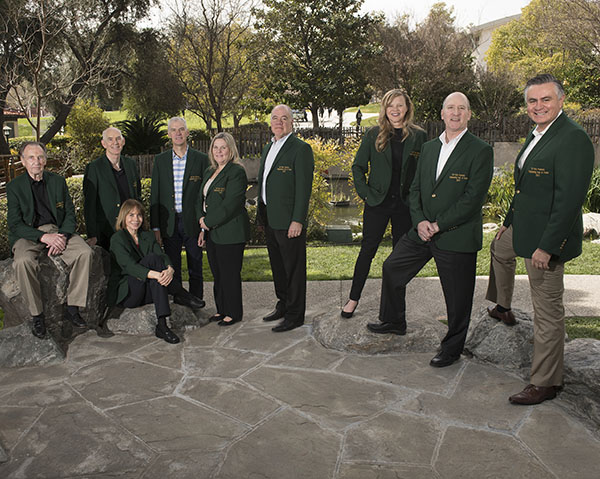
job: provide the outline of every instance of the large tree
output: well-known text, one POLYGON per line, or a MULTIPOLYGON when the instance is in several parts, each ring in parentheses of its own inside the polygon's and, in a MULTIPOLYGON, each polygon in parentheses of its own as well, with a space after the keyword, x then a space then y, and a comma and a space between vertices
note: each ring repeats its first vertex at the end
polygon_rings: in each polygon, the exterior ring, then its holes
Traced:
POLYGON ((47 142, 65 125, 66 119, 77 98, 86 92, 102 84, 109 85, 126 72, 130 41, 135 38, 135 22, 146 15, 152 0, 5 0, 2 12, 5 45, 0 54, 11 53, 11 61, 4 65, 0 80, 0 101, 2 101, 2 93, 7 87, 12 88, 23 108, 27 105, 34 107, 38 118, 42 105, 51 108, 54 113, 54 120, 42 136, 38 124, 33 124, 35 132, 42 142, 47 142), (14 88, 28 81, 32 88, 24 90, 14 88), (23 90, 33 92, 33 97, 22 97, 23 90))
POLYGON ((379 37, 384 49, 381 57, 373 68, 375 72, 374 82, 380 93, 392 88, 401 88, 407 91, 415 104, 417 116, 421 119, 438 119, 443 99, 450 93, 458 90, 468 94, 472 89, 475 82, 471 56, 472 44, 468 34, 456 28, 452 8, 448 9, 444 3, 436 3, 432 7, 427 17, 413 28, 410 16, 400 16, 391 24, 380 26, 379 37))
POLYGON ((173 71, 183 88, 184 95, 188 103, 188 108, 204 120, 209 129, 214 121, 219 131, 223 129, 223 117, 227 114, 234 114, 239 121, 241 111, 246 107, 248 95, 252 92, 256 78, 252 73, 252 67, 257 54, 257 45, 251 29, 251 10, 254 0, 186 0, 173 14, 170 26, 171 38, 168 57, 173 71))
POLYGON ((359 12, 364 0, 263 0, 264 9, 257 11, 257 28, 269 46, 261 64, 266 90, 273 97, 284 101, 297 108, 309 107, 312 113, 313 125, 318 128, 318 112, 320 108, 333 108, 337 110, 366 101, 369 97, 367 67, 368 63, 377 50, 372 40, 374 17, 359 12))
POLYGON ((550 72, 564 81, 571 100, 579 102, 585 106, 600 106, 600 0, 533 0, 530 4, 523 9, 521 17, 497 29, 492 36, 492 42, 487 54, 487 60, 491 69, 498 70, 506 69, 512 72, 521 84, 539 72, 550 72))

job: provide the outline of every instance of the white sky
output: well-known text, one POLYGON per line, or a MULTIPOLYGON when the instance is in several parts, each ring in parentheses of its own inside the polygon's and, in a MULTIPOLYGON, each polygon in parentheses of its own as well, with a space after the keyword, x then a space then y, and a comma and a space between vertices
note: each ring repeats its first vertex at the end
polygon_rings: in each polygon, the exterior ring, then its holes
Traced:
MULTIPOLYGON (((449 7, 453 7, 457 26, 466 28, 469 24, 478 25, 520 13, 522 8, 530 3, 530 0, 448 0, 444 2, 449 7)), ((396 13, 403 14, 410 14, 418 23, 426 17, 436 0, 365 0, 362 11, 383 11, 389 19, 394 17, 396 13)))

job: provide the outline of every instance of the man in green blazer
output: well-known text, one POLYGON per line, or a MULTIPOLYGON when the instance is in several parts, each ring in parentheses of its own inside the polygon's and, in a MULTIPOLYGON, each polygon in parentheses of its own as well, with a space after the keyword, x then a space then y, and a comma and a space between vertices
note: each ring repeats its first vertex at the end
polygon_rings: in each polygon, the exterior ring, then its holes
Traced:
POLYGON ((125 141, 119 129, 110 127, 103 131, 101 143, 105 150, 105 154, 88 164, 85 171, 83 184, 84 202, 84 214, 88 239, 88 243, 92 246, 97 244, 108 251, 110 246, 110 239, 115 231, 115 223, 122 203, 129 198, 139 200, 141 196, 141 188, 140 177, 136 162, 132 159, 121 155, 125 141))
POLYGON ((581 209, 586 196, 594 164, 594 151, 592 143, 585 131, 563 113, 564 91, 560 82, 550 74, 541 74, 529 80, 524 88, 528 115, 537 126, 528 136, 516 160, 514 173, 515 181, 515 193, 504 223, 491 246, 491 266, 487 298, 498 305, 488 309, 491 316, 510 326, 516 323, 511 307, 514 282, 516 256, 524 257, 529 279, 534 310, 534 348, 529 386, 519 393, 509 397, 512 404, 537 404, 555 397, 562 386, 564 342, 565 333, 563 295, 564 291, 563 279, 565 262, 581 254, 583 233, 581 209))
MULTIPOLYGON (((449 366, 459 359, 462 352, 470 320, 475 282, 477 252, 482 246, 482 207, 493 175, 493 150, 490 146, 467 131, 467 125, 471 115, 469 101, 464 94, 455 91, 444 100, 441 113, 446 128, 440 137, 425 143, 422 148, 414 180, 410 190, 410 206, 413 228, 399 240, 389 257, 384 261, 380 311, 379 318, 381 323, 390 323, 389 331, 401 335, 406 334, 406 307, 404 299, 406 285, 433 256, 436 263, 447 307, 448 321, 448 331, 441 344, 440 352, 430 361, 430 365, 436 367, 449 366)), ((367 326, 380 333, 382 328, 380 323, 372 323, 367 326)))
POLYGON ((150 224, 155 233, 157 241, 163 246, 175 269, 175 279, 181 283, 181 250, 185 246, 189 276, 189 291, 196 299, 199 307, 204 307, 203 295, 202 250, 198 245, 198 237, 200 230, 195 209, 197 198, 202 196, 201 188, 204 172, 209 165, 207 155, 189 147, 187 141, 189 133, 185 119, 177 116, 168 121, 168 136, 172 142, 172 148, 156 156, 153 165, 150 207, 150 224))
POLYGON ((291 330, 303 325, 306 306, 306 236, 307 216, 312 186, 314 166, 313 152, 309 145, 292 134, 293 119, 291 109, 286 105, 278 105, 271 112, 271 129, 274 135, 272 141, 263 149, 258 176, 259 193, 257 219, 264 227, 276 294, 278 300, 275 310, 265 317, 264 321, 272 321, 284 318, 282 322, 273 328, 273 332, 282 332, 291 330))
POLYGON ((73 204, 64 178, 56 174, 44 171, 46 160, 46 152, 43 144, 36 142, 26 142, 21 149, 20 158, 27 172, 19 176, 7 184, 7 191, 9 240, 13 255, 13 266, 19 286, 32 317, 32 333, 39 338, 46 338, 46 330, 39 274, 38 257, 46 250, 48 255, 58 256, 71 268, 69 280, 65 318, 78 327, 85 327, 86 323, 79 314, 79 307, 86 307, 92 251, 82 238, 75 233, 76 222, 73 204))

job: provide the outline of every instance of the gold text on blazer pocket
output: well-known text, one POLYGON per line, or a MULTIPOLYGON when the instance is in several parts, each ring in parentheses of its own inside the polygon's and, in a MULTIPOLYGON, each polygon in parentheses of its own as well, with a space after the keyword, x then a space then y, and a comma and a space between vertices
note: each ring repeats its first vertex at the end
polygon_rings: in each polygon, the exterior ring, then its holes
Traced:
POLYGON ((279 166, 277 167, 277 171, 282 172, 280 173, 284 173, 291 172, 292 171, 291 167, 283 165, 284 166, 279 166))
POLYGON ((224 193, 225 191, 225 187, 216 187, 215 186, 214 191, 220 194, 224 193))
POLYGON ((449 175, 449 179, 454 180, 457 182, 465 181, 468 180, 468 176, 464 174, 460 173, 453 173, 449 175))
POLYGON ((420 151, 412 151, 409 156, 411 156, 415 158, 418 158, 420 155, 420 151))
POLYGON ((528 169, 528 173, 531 174, 535 175, 536 177, 540 177, 543 175, 549 175, 550 173, 549 171, 544 168, 536 167, 531 167, 528 169))
POLYGON ((60 201, 62 202, 57 202, 55 206, 56 206, 57 209, 61 209, 64 208, 64 202, 60 201))
POLYGON ((196 175, 193 175, 189 177, 189 181, 194 181, 192 182, 200 181, 200 176, 196 175))

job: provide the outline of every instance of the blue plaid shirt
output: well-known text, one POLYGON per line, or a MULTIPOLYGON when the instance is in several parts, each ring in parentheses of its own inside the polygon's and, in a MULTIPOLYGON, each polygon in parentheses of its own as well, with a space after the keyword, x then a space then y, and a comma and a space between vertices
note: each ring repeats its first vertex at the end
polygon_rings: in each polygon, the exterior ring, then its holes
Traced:
POLYGON ((173 162, 174 191, 175 199, 175 208, 177 213, 182 213, 182 207, 183 183, 188 151, 188 148, 183 156, 179 157, 174 150, 172 154, 173 162))

